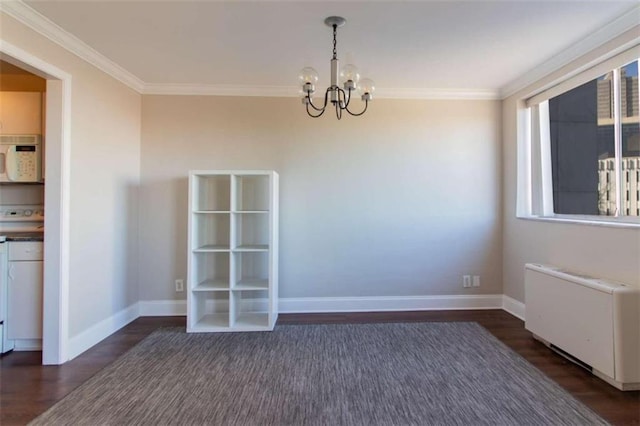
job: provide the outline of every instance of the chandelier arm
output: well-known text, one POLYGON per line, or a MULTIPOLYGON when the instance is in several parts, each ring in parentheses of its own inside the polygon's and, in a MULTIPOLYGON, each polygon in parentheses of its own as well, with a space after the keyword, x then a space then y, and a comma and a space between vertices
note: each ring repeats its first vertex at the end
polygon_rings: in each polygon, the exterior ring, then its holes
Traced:
POLYGON ((347 109, 351 99, 351 94, 352 88, 351 90, 350 87, 346 93, 343 89, 338 89, 342 92, 344 100, 344 107, 341 109, 347 109))
POLYGON ((364 110, 358 113, 355 113, 351 112, 346 106, 345 108, 348 113, 353 116, 359 116, 363 115, 366 111, 368 106, 368 100, 365 100, 365 105, 364 110))
POLYGON ((325 109, 327 105, 328 99, 328 93, 330 89, 326 89, 328 90, 325 92, 324 104, 322 108, 319 108, 314 105, 311 97, 308 93, 306 97, 308 98, 310 105, 311 103, 312 108, 319 112, 323 112, 325 109))
POLYGON ((308 115, 313 118, 317 118, 321 116, 322 116, 325 111, 325 109, 321 109, 319 114, 316 115, 312 114, 309 108, 309 104, 306 104, 306 110, 308 115))
POLYGON ((342 109, 339 102, 338 101, 335 105, 336 111, 336 116, 338 120, 341 120, 342 116, 342 109))
POLYGON ((332 86, 338 95, 338 99, 336 102, 336 106, 341 108, 339 109, 345 109, 346 106, 349 105, 350 95, 348 98, 347 96, 344 90, 343 90, 337 86, 332 86))

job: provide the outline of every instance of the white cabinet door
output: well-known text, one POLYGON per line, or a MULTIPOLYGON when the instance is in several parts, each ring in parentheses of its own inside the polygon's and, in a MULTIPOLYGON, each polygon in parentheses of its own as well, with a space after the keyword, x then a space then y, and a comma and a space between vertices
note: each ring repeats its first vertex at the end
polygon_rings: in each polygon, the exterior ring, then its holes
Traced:
POLYGON ((43 261, 15 261, 9 262, 8 287, 8 307, 7 328, 8 338, 12 340, 21 339, 42 339, 43 283, 43 261))
POLYGON ((42 94, 39 92, 9 92, 5 91, 0 93, 0 133, 7 134, 42 134, 42 94))

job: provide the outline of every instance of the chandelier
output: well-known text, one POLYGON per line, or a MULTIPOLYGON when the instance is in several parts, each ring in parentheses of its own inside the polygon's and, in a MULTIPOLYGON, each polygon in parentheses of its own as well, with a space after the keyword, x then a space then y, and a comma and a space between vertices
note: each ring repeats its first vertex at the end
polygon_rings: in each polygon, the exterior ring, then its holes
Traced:
POLYGON ((334 106, 338 120, 342 118, 343 110, 353 116, 363 115, 366 111, 375 89, 373 81, 367 78, 361 79, 357 67, 351 64, 347 64, 339 72, 339 62, 337 58, 336 41, 337 28, 343 26, 346 22, 345 18, 337 16, 330 16, 325 19, 325 24, 333 29, 333 56, 331 60, 331 84, 326 90, 322 107, 314 105, 312 98, 318 78, 318 73, 314 68, 306 67, 300 71, 299 78, 304 95, 302 101, 309 116, 317 119, 326 111, 329 100, 334 106), (361 93, 361 99, 364 103, 364 109, 357 113, 349 109, 353 93, 356 89, 361 93), (338 86, 339 78, 343 85, 343 89, 338 86))

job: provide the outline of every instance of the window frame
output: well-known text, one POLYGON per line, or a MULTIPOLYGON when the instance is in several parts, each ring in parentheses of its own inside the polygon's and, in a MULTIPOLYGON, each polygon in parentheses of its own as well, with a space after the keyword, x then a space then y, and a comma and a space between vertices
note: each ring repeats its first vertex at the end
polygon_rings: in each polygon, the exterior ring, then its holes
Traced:
POLYGON ((617 112, 614 116, 614 137, 616 161, 615 169, 617 196, 616 203, 619 208, 623 189, 621 183, 622 172, 621 156, 622 152, 619 77, 619 68, 633 61, 640 61, 640 45, 635 45, 604 60, 566 75, 554 84, 542 88, 537 92, 518 101, 517 128, 517 176, 516 217, 522 219, 556 222, 576 223, 589 225, 634 228, 640 228, 640 216, 622 215, 622 209, 618 208, 614 216, 561 214, 554 213, 550 134, 548 119, 540 121, 540 117, 549 117, 548 100, 563 93, 567 92, 614 69, 614 103, 617 112))

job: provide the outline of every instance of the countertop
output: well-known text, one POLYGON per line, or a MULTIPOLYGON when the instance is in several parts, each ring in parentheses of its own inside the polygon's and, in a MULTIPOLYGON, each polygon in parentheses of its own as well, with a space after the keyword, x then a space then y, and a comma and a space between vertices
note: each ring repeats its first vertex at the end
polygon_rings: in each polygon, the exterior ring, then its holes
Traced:
POLYGON ((0 234, 1 236, 5 236, 7 242, 12 242, 33 241, 44 241, 44 232, 6 232, 2 231, 0 234))

